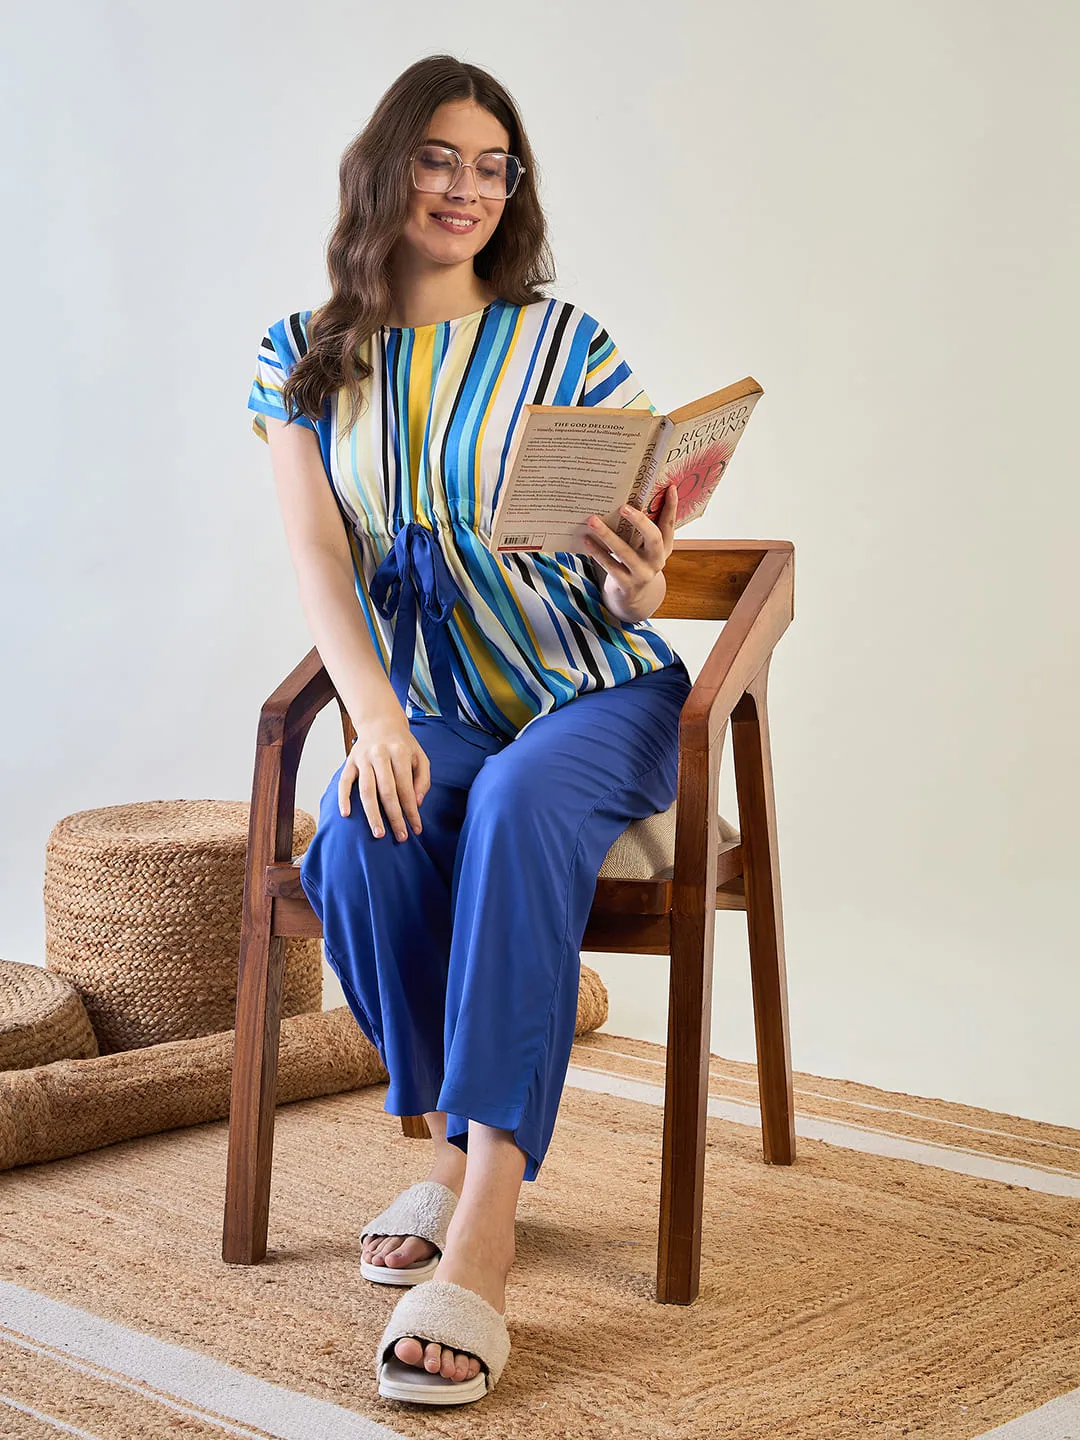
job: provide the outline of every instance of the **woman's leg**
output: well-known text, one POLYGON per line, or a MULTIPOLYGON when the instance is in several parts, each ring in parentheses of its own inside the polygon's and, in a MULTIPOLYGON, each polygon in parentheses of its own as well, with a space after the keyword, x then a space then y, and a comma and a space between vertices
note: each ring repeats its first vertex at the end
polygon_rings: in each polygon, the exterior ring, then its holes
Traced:
POLYGON ((374 837, 354 783, 347 817, 338 809, 339 766, 322 796, 317 830, 300 864, 301 885, 322 925, 324 950, 357 1023, 380 1054, 390 1076, 384 1111, 397 1115, 436 1112, 442 1079, 445 992, 451 929, 450 892, 459 835, 471 783, 486 757, 503 741, 475 729, 471 738, 463 726, 427 716, 413 717, 409 726, 430 760, 431 786, 420 807, 422 831, 399 842, 389 825, 381 837, 374 837))
POLYGON ((457 852, 451 893, 452 929, 445 1007, 445 1072, 437 1107, 447 1113, 447 1139, 467 1149, 470 1119, 511 1132, 526 1157, 523 1179, 535 1180, 550 1142, 574 1036, 580 978, 580 944, 595 893, 598 871, 609 848, 631 821, 667 808, 676 795, 679 715, 692 683, 682 661, 614 687, 582 695, 533 722, 514 740, 485 760, 471 787, 457 852))
MULTIPOLYGON (((456 859, 451 898, 453 920, 446 1002, 445 1076, 438 1103, 447 1113, 447 1138, 468 1152, 465 1182, 436 1275, 478 1292, 501 1312, 505 1306, 505 1280, 514 1258, 514 1217, 522 1179, 536 1179, 553 1131, 575 1030, 580 976, 580 946, 604 855, 630 822, 669 807, 677 791, 679 713, 692 685, 682 660, 667 668, 578 698, 536 720, 520 736, 484 761, 470 791, 456 859)), ((478 1361, 421 1337, 406 1337, 394 1349, 400 1359, 457 1380, 477 1374, 478 1361)))
MULTIPOLYGON (((385 1063, 391 1080, 383 1108, 391 1114, 425 1114, 434 1144, 433 1164, 426 1178, 438 1180, 461 1194, 466 1157, 445 1139, 446 1116, 436 1106, 442 1075, 445 989, 450 933, 449 895, 455 854, 469 786, 484 759, 501 741, 465 726, 414 716, 410 728, 431 762, 431 786, 420 807, 422 831, 399 842, 388 825, 382 838, 373 836, 354 783, 347 818, 338 810, 339 767, 323 794, 317 831, 300 865, 301 884, 322 924, 326 958, 339 979, 350 1011, 385 1063)), ((403 1267, 434 1252, 432 1244, 418 1237, 389 1236, 365 1241, 363 1259, 403 1267)))
MULTIPOLYGON (((580 946, 603 858, 629 822, 670 806, 678 776, 678 716, 692 684, 683 663, 580 697, 536 720, 514 741, 486 758, 470 790, 451 883, 452 935, 446 998, 445 1077, 439 1097, 448 1139, 469 1153, 464 1184, 435 1278, 461 1284, 504 1313, 506 1279, 514 1260, 514 1220, 522 1179, 535 1179, 549 1144, 575 1032, 580 974, 580 946)), ((405 1336, 394 1348, 401 1360, 460 1382, 478 1373, 478 1360, 422 1336, 405 1336)))

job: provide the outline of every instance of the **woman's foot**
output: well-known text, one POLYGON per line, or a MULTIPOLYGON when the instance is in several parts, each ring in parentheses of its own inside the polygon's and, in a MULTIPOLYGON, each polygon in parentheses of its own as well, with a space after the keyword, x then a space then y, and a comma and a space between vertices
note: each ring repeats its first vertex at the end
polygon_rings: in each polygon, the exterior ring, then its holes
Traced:
MULTIPOLYGON (((455 1212, 447 1238, 447 1248, 432 1278, 453 1282, 479 1294, 501 1314, 505 1314, 505 1282, 514 1259, 515 1250, 512 1226, 508 1234, 493 1234, 489 1226, 470 1224, 465 1220, 455 1228, 459 1212, 455 1212)), ((401 1361, 454 1381, 471 1379, 479 1373, 481 1366, 478 1358, 466 1352, 458 1352, 422 1337, 407 1336, 397 1341, 393 1352, 401 1361)))
MULTIPOLYGON (((385 1236, 367 1235, 362 1246, 362 1260, 368 1263, 385 1265, 391 1268, 405 1268, 436 1253, 437 1246, 422 1237, 397 1235, 385 1236)), ((437 1181, 449 1187, 460 1197, 464 1181, 466 1162, 465 1153, 453 1147, 455 1154, 438 1156, 424 1179, 437 1181)))

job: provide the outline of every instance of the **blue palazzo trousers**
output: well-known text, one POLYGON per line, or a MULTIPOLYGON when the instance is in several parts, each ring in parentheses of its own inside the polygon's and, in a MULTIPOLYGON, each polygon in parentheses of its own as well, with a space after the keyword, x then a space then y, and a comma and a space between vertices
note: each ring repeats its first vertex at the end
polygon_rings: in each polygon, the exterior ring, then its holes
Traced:
POLYGON ((682 660, 617 685, 579 695, 533 721, 511 741, 446 715, 413 715, 408 724, 430 761, 431 784, 420 806, 422 831, 399 842, 388 825, 379 839, 373 835, 354 782, 347 818, 338 808, 339 767, 322 796, 317 831, 299 866, 302 886, 322 925, 326 957, 364 1034, 376 1046, 390 1077, 383 1110, 395 1115, 447 1112, 447 1139, 467 1153, 468 1120, 509 1130, 526 1156, 524 1180, 535 1180, 552 1137, 575 1032, 580 974, 580 947, 602 863, 613 842, 632 820, 666 809, 676 797, 679 713, 693 683, 682 660))

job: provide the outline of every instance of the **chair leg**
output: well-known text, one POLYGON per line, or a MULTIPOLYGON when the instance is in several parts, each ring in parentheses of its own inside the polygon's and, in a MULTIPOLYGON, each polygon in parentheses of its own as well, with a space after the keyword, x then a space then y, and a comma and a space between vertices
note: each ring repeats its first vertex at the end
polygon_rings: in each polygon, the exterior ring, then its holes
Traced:
MULTIPOLYGON (((671 918, 669 1001, 656 1292, 659 1303, 691 1305, 699 1294, 711 1026, 711 1006, 715 924, 715 879, 712 884, 676 885, 671 918)), ((709 761, 680 756, 675 873, 716 877, 718 834, 718 782, 722 736, 709 761)))
POLYGON ((779 868, 772 768, 766 700, 767 662, 732 712, 732 740, 739 809, 754 1010, 764 1162, 791 1165, 795 1159, 795 1122, 779 868))
POLYGON ((228 1142, 226 1190, 222 1253, 224 1262, 251 1265, 265 1258, 271 1176, 285 937, 270 935, 272 898, 264 894, 260 879, 265 870, 253 856, 249 863, 241 937, 228 1142))

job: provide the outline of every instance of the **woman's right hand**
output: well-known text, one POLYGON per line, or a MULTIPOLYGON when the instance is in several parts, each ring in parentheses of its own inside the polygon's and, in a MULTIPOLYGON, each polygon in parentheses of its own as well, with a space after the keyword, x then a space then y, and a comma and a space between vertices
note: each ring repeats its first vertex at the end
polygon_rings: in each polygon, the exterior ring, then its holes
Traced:
POLYGON ((406 819, 416 835, 422 830, 418 808, 430 786, 430 765, 426 753, 416 740, 400 704, 391 709, 375 711, 357 726, 357 738, 340 773, 338 791, 339 810, 344 817, 350 815, 352 783, 357 782, 362 807, 375 838, 383 835, 383 819, 379 807, 380 799, 387 820, 400 842, 407 838, 406 819))

